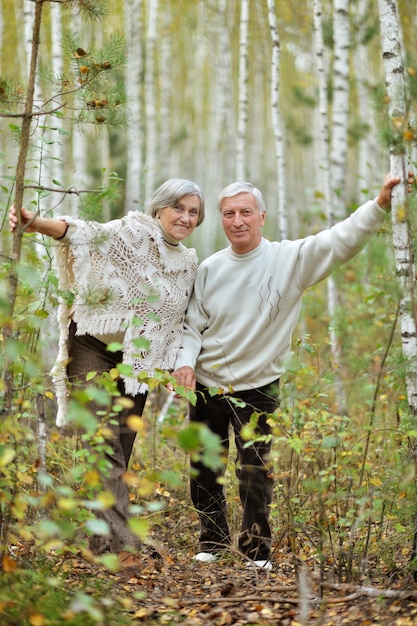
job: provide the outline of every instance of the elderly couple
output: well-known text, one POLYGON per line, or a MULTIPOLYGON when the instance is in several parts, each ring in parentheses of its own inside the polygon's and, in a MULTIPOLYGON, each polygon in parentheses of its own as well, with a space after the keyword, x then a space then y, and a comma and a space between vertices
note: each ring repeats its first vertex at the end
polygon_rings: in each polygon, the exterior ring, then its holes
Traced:
MULTIPOLYGON (((250 183, 238 182, 225 187, 219 197, 220 219, 230 245, 204 260, 198 267, 196 252, 181 244, 204 219, 204 199, 200 187, 185 179, 169 179, 156 190, 146 214, 134 210, 122 218, 103 224, 65 216, 52 220, 22 208, 19 225, 27 232, 38 232, 58 241, 56 258, 60 290, 73 293, 71 303, 62 301, 58 313, 60 330, 59 353, 53 375, 57 391, 59 425, 65 423, 67 390, 85 382, 88 372, 107 372, 122 362, 128 366, 118 381, 119 393, 131 399, 132 407, 119 412, 116 424, 110 424, 112 436, 107 457, 110 469, 103 478, 104 487, 113 493, 116 504, 99 514, 109 526, 108 535, 90 537, 91 552, 98 555, 108 551, 118 554, 122 570, 140 569, 145 559, 139 539, 129 530, 128 488, 122 477, 127 468, 136 435, 125 422, 129 414, 141 415, 146 401, 146 388, 138 382, 137 373, 161 368, 172 372, 180 385, 197 390, 197 404, 190 407, 190 420, 205 424, 220 437, 226 452, 229 444, 229 425, 233 427, 237 453, 236 465, 243 516, 237 547, 249 566, 271 569, 271 530, 268 516, 274 486, 269 461, 271 443, 267 416, 276 409, 279 380, 299 315, 304 291, 358 253, 383 220, 391 204, 391 190, 401 180, 388 175, 377 198, 362 205, 345 220, 318 234, 293 241, 268 241, 261 235, 267 212, 261 192, 250 183), (258 441, 248 446, 240 433, 255 412, 258 441), (113 341, 121 345, 117 353, 106 349, 113 341), (216 396, 207 390, 215 386, 219 390, 216 396)), ((232 542, 226 517, 226 505, 221 478, 226 468, 216 472, 199 462, 192 463, 191 494, 201 525, 198 554, 193 558, 205 562, 215 561, 232 542)), ((9 216, 11 231, 18 227, 17 213, 12 206, 9 216)), ((89 408, 100 415, 101 407, 92 403, 89 408)))

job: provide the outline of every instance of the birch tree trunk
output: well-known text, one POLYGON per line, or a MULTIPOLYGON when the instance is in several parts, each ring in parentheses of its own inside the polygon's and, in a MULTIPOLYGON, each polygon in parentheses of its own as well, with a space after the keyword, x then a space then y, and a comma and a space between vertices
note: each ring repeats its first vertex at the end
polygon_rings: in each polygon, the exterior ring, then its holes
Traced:
MULTIPOLYGON (((63 135, 59 132, 63 130, 64 124, 62 117, 58 115, 54 117, 54 131, 50 132, 51 148, 51 157, 49 171, 50 182, 57 181, 60 186, 64 186, 65 176, 65 153, 66 145, 64 141, 63 135)), ((58 77, 62 75, 63 69, 63 63, 61 43, 62 41, 62 9, 58 3, 50 3, 50 10, 51 40, 51 64, 54 75, 58 77)), ((52 197, 49 206, 52 207, 54 198, 52 197)))
POLYGON ((159 73, 160 89, 159 109, 160 129, 159 135, 160 139, 160 152, 159 167, 161 179, 165 180, 170 177, 170 152, 171 139, 170 116, 170 105, 169 107, 170 98, 171 60, 172 49, 171 44, 171 39, 168 35, 172 18, 171 7, 168 3, 164 8, 161 17, 162 23, 161 27, 162 33, 159 45, 160 59, 159 73))
MULTIPOLYGON (((322 5, 321 0, 314 0, 314 27, 315 49, 319 86, 319 120, 320 144, 321 150, 320 159, 324 205, 327 218, 329 228, 334 222, 330 176, 329 142, 327 82, 324 61, 324 47, 322 25, 322 5)), ((334 278, 330 276, 327 281, 328 301, 328 310, 330 321, 329 331, 330 337, 330 343, 334 373, 334 386, 336 402, 339 412, 343 414, 346 412, 346 401, 342 381, 339 374, 341 366, 341 344, 334 325, 335 314, 338 303, 338 289, 334 278)))
POLYGON ((149 0, 148 7, 148 22, 146 42, 145 85, 146 128, 145 181, 145 207, 149 204, 155 187, 156 173, 157 147, 156 112, 156 74, 155 70, 156 62, 155 56, 157 25, 158 5, 158 0, 149 0))
MULTIPOLYGON (((233 84, 232 75, 232 60, 229 29, 230 17, 228 13, 229 0, 208 0, 206 12, 210 17, 207 21, 205 37, 211 41, 211 65, 213 69, 213 82, 212 87, 209 91, 210 107, 208 114, 210 133, 204 128, 204 133, 207 137, 208 153, 215 156, 205 169, 205 198, 207 207, 216 207, 219 190, 236 177, 234 137, 236 137, 235 130, 236 126, 231 85, 233 84)), ((219 219, 217 210, 206 210, 204 229, 198 229, 193 236, 198 243, 198 248, 202 259, 212 253, 215 248, 215 236, 218 229, 219 219)))
MULTIPOLYGON (((407 188, 408 166, 406 150, 401 139, 408 125, 405 93, 404 72, 402 60, 399 28, 397 22, 397 8, 395 0, 379 0, 382 52, 385 70, 387 92, 389 99, 389 110, 394 140, 390 152, 390 167, 392 175, 401 177, 401 183, 394 188, 392 196, 392 218, 393 240, 397 275, 401 289, 399 306, 402 347, 407 362, 406 377, 406 384, 408 403, 412 416, 417 417, 417 316, 415 294, 415 268, 412 237, 409 219, 409 206, 407 196, 407 188)), ((414 538, 411 559, 417 558, 417 506, 415 507, 414 538)), ((417 442, 414 438, 412 450, 415 473, 415 488, 417 493, 417 442)))
POLYGON ((280 99, 280 41, 276 18, 275 5, 275 0, 267 0, 268 8, 268 14, 272 43, 271 74, 271 103, 272 121, 275 143, 277 174, 278 196, 278 230, 281 238, 284 239, 288 238, 288 222, 286 196, 286 185, 285 154, 284 143, 281 120, 280 99))
POLYGON ((358 114, 360 122, 364 127, 368 127, 367 133, 363 132, 358 143, 358 194, 361 204, 369 198, 369 191, 372 187, 372 182, 375 178, 377 155, 377 151, 374 139, 377 135, 375 126, 375 119, 370 101, 369 90, 369 78, 371 71, 368 56, 368 48, 365 42, 366 30, 368 26, 366 18, 369 12, 369 0, 359 0, 355 14, 355 27, 356 41, 353 47, 354 67, 356 78, 357 101, 360 107, 358 114))
POLYGON ((332 130, 330 152, 331 183, 332 191, 331 200, 335 216, 339 220, 345 216, 345 197, 347 154, 348 124, 349 96, 349 62, 350 40, 350 30, 348 0, 334 0, 333 9, 333 28, 334 54, 333 77, 332 119, 331 126, 332 130))
POLYGON ((125 211, 141 209, 143 201, 142 193, 143 177, 142 161, 143 153, 142 101, 142 74, 143 64, 142 59, 141 38, 143 29, 142 8, 143 0, 132 0, 123 3, 124 13, 127 56, 125 79, 127 98, 127 107, 129 112, 128 129, 126 139, 127 165, 125 189, 125 211))
POLYGON ((248 118, 248 37, 249 15, 249 0, 241 0, 239 51, 238 114, 236 153, 236 179, 242 181, 246 179, 246 137, 248 118))
MULTIPOLYGON (((88 169, 87 164, 88 146, 85 133, 83 131, 81 126, 74 124, 72 134, 72 161, 74 165, 72 185, 78 188, 88 188, 87 173, 88 169)), ((85 31, 85 22, 83 22, 81 15, 74 6, 71 18, 71 22, 74 32, 79 33, 84 39, 85 31)), ((76 216, 78 213, 79 200, 77 194, 72 194, 70 200, 71 214, 76 216)))
MULTIPOLYGON (((30 59, 30 64, 24 109, 20 137, 20 146, 16 171, 16 176, 14 205, 17 211, 18 223, 13 235, 8 291, 8 301, 9 305, 8 318, 3 327, 3 340, 5 347, 12 336, 12 320, 15 307, 18 281, 17 266, 21 253, 21 240, 22 236, 21 221, 21 209, 23 201, 25 182, 26 164, 29 145, 33 114, 36 74, 38 59, 43 4, 37 1, 35 8, 31 41, 32 41, 30 59)), ((13 373, 10 361, 5 357, 3 373, 4 389, 5 389, 3 410, 5 415, 9 414, 11 407, 13 391, 13 373)))

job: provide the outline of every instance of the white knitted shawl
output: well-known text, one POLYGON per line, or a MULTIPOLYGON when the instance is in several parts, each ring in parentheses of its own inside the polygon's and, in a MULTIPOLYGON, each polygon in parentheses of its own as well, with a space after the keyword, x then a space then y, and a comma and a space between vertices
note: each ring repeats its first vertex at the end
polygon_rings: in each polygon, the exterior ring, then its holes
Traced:
POLYGON ((127 394, 134 395, 143 391, 143 386, 137 379, 138 372, 145 371, 151 375, 155 368, 170 370, 174 368, 176 354, 181 345, 184 316, 191 292, 197 267, 196 251, 181 244, 177 246, 167 245, 157 222, 153 218, 138 211, 131 211, 123 218, 103 224, 85 221, 66 216, 62 218, 69 226, 64 239, 59 242, 55 255, 60 289, 63 295, 58 309, 59 339, 59 351, 52 373, 57 395, 57 426, 66 424, 68 392, 66 365, 68 361, 68 329, 71 318, 77 323, 77 335, 89 334, 93 335, 124 332, 123 349, 123 363, 132 366, 134 375, 123 377, 127 394), (137 347, 134 342, 143 337, 151 343, 149 347, 137 347))

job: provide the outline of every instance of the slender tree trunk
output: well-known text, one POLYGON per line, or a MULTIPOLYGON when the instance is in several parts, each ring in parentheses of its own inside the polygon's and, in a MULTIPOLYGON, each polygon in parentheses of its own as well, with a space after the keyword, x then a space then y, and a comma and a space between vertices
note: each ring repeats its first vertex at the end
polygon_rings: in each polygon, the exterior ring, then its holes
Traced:
MULTIPOLYGON (((72 132, 72 163, 74 164, 72 184, 78 188, 84 188, 88 187, 88 169, 87 165, 88 161, 88 144, 85 133, 80 125, 74 124, 72 132)), ((75 32, 79 33, 84 37, 86 31, 85 22, 83 22, 82 17, 74 8, 71 19, 72 26, 75 32)), ((79 200, 77 194, 71 194, 70 213, 75 216, 78 214, 79 200)))
POLYGON ((129 113, 128 130, 126 139, 127 161, 125 192, 125 210, 141 209, 143 202, 142 190, 143 186, 143 171, 142 167, 143 149, 142 104, 142 72, 143 68, 141 40, 143 28, 142 8, 143 0, 131 0, 124 3, 124 14, 127 52, 126 77, 127 104, 129 113))
MULTIPOLYGON (((13 238, 8 290, 8 297, 9 309, 6 323, 3 329, 3 339, 5 347, 12 336, 12 321, 16 300, 18 280, 17 267, 21 254, 21 240, 22 236, 21 219, 21 210, 23 201, 27 155, 28 154, 33 108, 37 65, 40 40, 40 31, 42 16, 43 4, 42 0, 38 0, 35 4, 35 9, 32 35, 31 39, 32 43, 26 98, 21 128, 20 145, 16 173, 14 205, 17 211, 18 224, 13 234, 13 238)), ((11 408, 13 389, 13 375, 12 364, 7 358, 4 366, 3 377, 5 388, 4 405, 3 409, 6 416, 11 408)))
POLYGON ((268 13, 272 44, 271 73, 271 97, 272 123, 275 141, 278 193, 278 228, 281 239, 288 239, 288 224, 286 194, 286 178, 284 141, 282 129, 280 103, 280 41, 276 18, 275 5, 275 0, 268 0, 268 13))
MULTIPOLYGON (((322 174, 322 185, 325 209, 329 228, 334 222, 330 176, 328 109, 327 81, 324 63, 324 45, 322 27, 322 5, 321 0, 314 0, 314 25, 316 58, 319 81, 320 144, 321 148, 320 162, 322 174)), ((343 385, 340 374, 342 357, 341 350, 341 344, 336 332, 334 322, 339 299, 337 284, 334 278, 330 276, 327 281, 328 303, 328 310, 330 321, 329 331, 332 362, 334 373, 334 386, 336 402, 339 412, 343 414, 346 412, 346 400, 343 385)))
POLYGON ((168 35, 172 18, 171 7, 168 3, 164 8, 161 17, 162 22, 161 27, 162 32, 161 39, 159 43, 160 57, 159 75, 160 87, 159 109, 160 129, 159 133, 160 141, 160 151, 159 168, 160 176, 162 180, 169 178, 170 166, 170 152, 171 138, 170 115, 169 97, 170 91, 171 67, 171 56, 172 52, 171 39, 168 35))
POLYGON ((157 30, 158 0, 150 0, 148 4, 148 22, 146 42, 145 86, 146 126, 146 147, 145 170, 146 174, 145 183, 145 206, 148 206, 155 187, 157 154, 156 101, 156 73, 155 69, 156 63, 156 40, 157 30))
POLYGON ((358 144, 358 195, 361 203, 366 201, 369 197, 369 191, 372 187, 372 182, 375 178, 374 173, 378 169, 375 167, 376 147, 373 138, 377 136, 375 128, 375 120, 370 102, 369 91, 369 78, 371 73, 368 56, 368 51, 365 39, 369 10, 369 0, 359 0, 354 14, 356 39, 353 48, 353 62, 356 82, 357 102, 360 108, 358 112, 360 122, 364 127, 369 125, 369 131, 361 135, 358 144))
POLYGON ((334 52, 333 77, 332 120, 331 126, 332 130, 330 152, 331 183, 332 191, 331 199, 334 212, 338 220, 345 217, 345 196, 346 178, 348 127, 349 95, 349 62, 350 38, 349 5, 348 0, 334 0, 333 11, 334 52))
MULTIPOLYGON (((400 150, 398 145, 408 124, 405 92, 404 71, 401 52, 400 35, 397 18, 397 8, 395 0, 379 0, 382 49, 386 78, 387 93, 389 98, 389 115, 392 122, 392 132, 397 141, 393 142, 390 154, 390 167, 392 175, 401 177, 401 183, 394 188, 392 198, 392 217, 393 239, 397 274, 401 289, 400 302, 400 320, 402 347, 407 361, 406 384, 408 402, 411 415, 417 418, 417 317, 415 293, 415 265, 413 249, 414 245, 410 225, 409 207, 407 193, 408 162, 406 148, 400 150)), ((415 506, 415 518, 413 547, 411 556, 412 560, 417 559, 417 500, 415 506)), ((415 472, 415 486, 417 494, 417 441, 413 440, 412 450, 415 472)))
MULTIPOLYGON (((53 181, 57 181, 61 187, 65 185, 65 151, 66 145, 64 141, 63 136, 60 132, 64 127, 64 123, 63 118, 58 115, 54 117, 53 125, 54 129, 50 134, 51 146, 51 158, 49 169, 49 186, 54 185, 53 181)), ((54 3, 50 3, 51 31, 51 53, 52 69, 55 76, 61 76, 63 71, 62 44, 62 10, 59 4, 54 3)), ((54 197, 52 196, 49 205, 52 209, 54 197)))
POLYGON ((239 52, 239 86, 238 109, 237 144, 236 145, 236 176, 238 180, 246 180, 246 137, 248 118, 248 37, 249 15, 249 0, 241 0, 239 52))

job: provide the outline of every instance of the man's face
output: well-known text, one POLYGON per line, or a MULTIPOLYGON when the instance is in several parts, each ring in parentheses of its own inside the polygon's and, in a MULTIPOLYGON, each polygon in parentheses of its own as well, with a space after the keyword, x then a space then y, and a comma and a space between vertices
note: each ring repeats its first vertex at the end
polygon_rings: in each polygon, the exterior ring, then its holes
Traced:
POLYGON ((262 228, 265 222, 265 213, 260 213, 252 194, 248 192, 244 192, 232 197, 224 198, 221 204, 222 225, 225 233, 231 244, 233 251, 238 254, 243 254, 252 250, 258 246, 262 237, 262 228))

